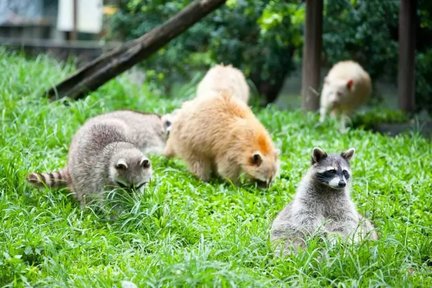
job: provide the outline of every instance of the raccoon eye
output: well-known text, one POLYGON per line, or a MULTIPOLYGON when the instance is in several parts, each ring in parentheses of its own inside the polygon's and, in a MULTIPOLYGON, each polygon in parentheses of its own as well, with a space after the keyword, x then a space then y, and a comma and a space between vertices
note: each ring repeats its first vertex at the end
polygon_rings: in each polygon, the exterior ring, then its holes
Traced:
POLYGON ((141 163, 141 166, 145 169, 149 168, 151 165, 149 160, 148 159, 144 159, 141 163))
POLYGON ((331 174, 336 174, 337 172, 337 170, 335 169, 332 169, 325 171, 331 174))
POLYGON ((127 165, 123 163, 120 163, 116 164, 115 168, 118 170, 125 170, 127 169, 127 165))
POLYGON ((263 161, 261 154, 260 154, 257 152, 253 154, 250 160, 252 165, 254 165, 258 167, 260 166, 263 161))
POLYGON ((343 170, 343 172, 342 172, 344 177, 347 179, 349 179, 350 176, 347 170, 343 170))

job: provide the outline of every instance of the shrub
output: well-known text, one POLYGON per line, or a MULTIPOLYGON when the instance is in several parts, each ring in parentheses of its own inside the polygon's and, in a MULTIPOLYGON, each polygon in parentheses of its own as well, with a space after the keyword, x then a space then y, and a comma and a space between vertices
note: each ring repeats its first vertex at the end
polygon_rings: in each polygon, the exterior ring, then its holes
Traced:
MULTIPOLYGON (((224 6, 211 14, 174 40, 143 65, 157 83, 172 83, 176 80, 183 80, 190 79, 192 71, 207 69, 211 64, 218 63, 232 64, 245 72, 246 76, 252 80, 259 93, 263 95, 266 103, 274 100, 282 86, 284 79, 294 68, 293 61, 294 53, 302 44, 301 30, 304 14, 304 6, 296 2, 239 0, 229 2, 224 6)), ((138 37, 170 17, 186 5, 188 1, 147 1, 121 0, 119 12, 112 17, 112 24, 110 37, 118 37, 122 39, 129 39, 138 37)), ((171 84, 165 86, 169 92, 171 84)))

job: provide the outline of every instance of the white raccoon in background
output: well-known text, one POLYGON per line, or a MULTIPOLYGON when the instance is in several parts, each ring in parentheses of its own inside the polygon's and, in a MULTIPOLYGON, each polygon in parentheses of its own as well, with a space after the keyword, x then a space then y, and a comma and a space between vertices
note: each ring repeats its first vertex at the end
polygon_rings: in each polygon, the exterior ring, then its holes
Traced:
POLYGON ((340 117, 341 125, 341 129, 345 129, 348 116, 356 109, 367 101, 371 93, 371 80, 369 74, 357 63, 353 61, 342 61, 333 66, 325 78, 320 101, 320 122, 324 121, 327 114, 330 113, 334 116, 340 117))
POLYGON ((244 75, 240 70, 230 65, 225 66, 223 65, 216 65, 210 69, 203 78, 198 85, 197 90, 196 97, 209 97, 209 95, 218 95, 223 90, 228 92, 244 102, 248 103, 250 91, 244 75))

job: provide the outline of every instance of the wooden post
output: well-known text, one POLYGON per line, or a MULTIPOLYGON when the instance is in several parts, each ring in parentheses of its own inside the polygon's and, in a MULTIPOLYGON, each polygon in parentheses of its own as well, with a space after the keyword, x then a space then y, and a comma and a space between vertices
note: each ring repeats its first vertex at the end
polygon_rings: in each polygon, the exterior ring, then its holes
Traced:
POLYGON ((413 112, 415 108, 415 62, 416 24, 417 0, 400 0, 399 21, 399 52, 398 75, 398 88, 399 108, 406 112, 413 112))
POLYGON ((78 37, 77 38, 78 24, 78 0, 73 0, 73 18, 72 16, 73 23, 73 27, 70 36, 70 40, 75 41, 76 41, 78 37))
POLYGON ((116 76, 143 60, 147 58, 171 40, 180 34, 211 12, 223 4, 227 0, 195 0, 173 17, 161 25, 155 28, 137 39, 128 42, 118 49, 107 53, 94 60, 71 76, 47 91, 46 94, 53 100, 65 97, 76 99, 84 97, 90 92, 95 90, 116 76))
POLYGON ((302 68, 302 89, 301 93, 302 97, 302 108, 307 111, 316 111, 319 107, 319 97, 320 71, 321 58, 322 38, 323 6, 323 0, 306 0, 306 14, 303 51, 302 68))

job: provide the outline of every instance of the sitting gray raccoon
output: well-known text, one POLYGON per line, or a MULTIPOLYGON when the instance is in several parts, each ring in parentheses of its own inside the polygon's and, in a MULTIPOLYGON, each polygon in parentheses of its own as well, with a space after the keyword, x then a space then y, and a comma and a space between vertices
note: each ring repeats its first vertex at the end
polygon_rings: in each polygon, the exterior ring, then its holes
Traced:
POLYGON ((83 206, 87 198, 94 198, 100 200, 105 189, 118 187, 140 189, 150 181, 152 173, 150 160, 143 153, 152 152, 157 153, 164 149, 166 138, 166 131, 160 116, 152 114, 145 114, 129 111, 118 111, 97 116, 88 120, 78 131, 73 138, 68 157, 68 163, 66 167, 58 172, 42 173, 31 173, 26 180, 37 186, 59 187, 68 186, 83 206))
POLYGON ((350 197, 351 175, 349 160, 354 156, 354 149, 352 148, 340 154, 328 154, 319 148, 314 148, 312 156, 312 166, 302 180, 292 201, 278 215, 272 224, 270 240, 277 246, 277 252, 288 253, 290 249, 304 247, 306 238, 318 234, 331 235, 335 234, 347 239, 352 239, 356 242, 367 238, 377 240, 377 235, 372 224, 358 213, 350 197))

